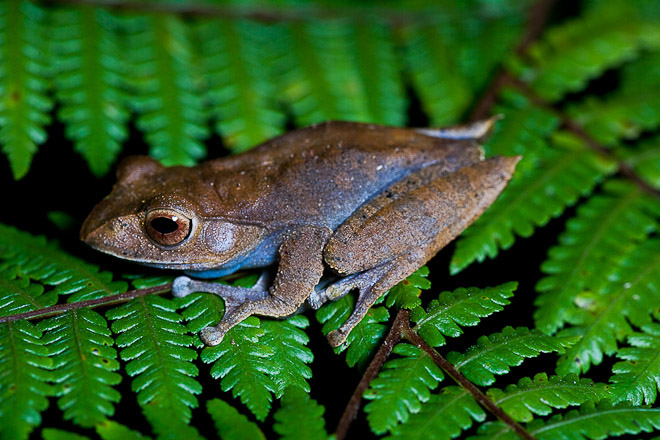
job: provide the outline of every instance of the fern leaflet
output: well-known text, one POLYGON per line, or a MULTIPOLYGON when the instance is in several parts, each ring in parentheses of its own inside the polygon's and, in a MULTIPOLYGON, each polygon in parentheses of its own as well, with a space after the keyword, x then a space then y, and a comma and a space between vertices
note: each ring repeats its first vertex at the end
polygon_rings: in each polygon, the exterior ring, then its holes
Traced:
POLYGON ((59 249, 54 243, 46 241, 44 237, 34 236, 11 227, 0 224, 0 259, 6 260, 4 271, 13 265, 20 275, 35 279, 47 285, 57 286, 55 291, 60 294, 70 294, 69 301, 71 302, 106 296, 126 291, 128 285, 122 281, 112 281, 112 274, 108 272, 100 272, 98 267, 87 263, 59 249))
POLYGON ((512 297, 517 285, 515 281, 498 286, 482 289, 474 287, 468 288, 460 288, 452 292, 442 292, 437 299, 430 302, 426 310, 420 307, 413 309, 411 319, 415 324, 413 328, 430 346, 437 347, 445 344, 445 336, 452 337, 459 337, 462 333, 460 326, 474 326, 478 324, 480 319, 502 310, 504 306, 509 304, 508 298, 512 297))
POLYGON ((394 347, 393 353, 400 355, 400 358, 387 360, 377 378, 370 383, 370 387, 362 397, 372 401, 366 405, 365 410, 371 430, 377 434, 382 434, 390 430, 399 423, 407 423, 411 413, 417 413, 422 409, 422 404, 428 401, 431 396, 430 391, 435 389, 444 378, 442 370, 420 349, 410 344, 400 343, 394 347))
POLYGON ((614 171, 615 167, 614 163, 599 156, 585 147, 581 141, 567 133, 557 133, 554 137, 554 147, 543 151, 533 172, 515 175, 508 187, 489 209, 463 233, 457 244, 451 263, 450 270, 455 274, 476 260, 480 262, 487 257, 494 258, 500 249, 507 249, 514 244, 514 233, 526 238, 532 235, 535 227, 544 225, 553 217, 559 216, 567 206, 574 204, 579 197, 591 193, 592 189, 606 174, 614 171))
POLYGON ((562 353, 575 342, 576 338, 572 337, 551 337, 540 332, 522 327, 515 329, 511 327, 505 327, 502 332, 480 337, 476 345, 471 347, 463 354, 451 351, 447 356, 447 360, 455 366, 458 371, 475 384, 483 386, 489 385, 495 382, 495 375, 501 375, 510 372, 510 367, 520 365, 525 358, 535 357, 542 353, 556 352, 562 353))
POLYGON ((7 156, 15 179, 22 178, 27 172, 38 145, 46 141, 47 135, 45 126, 51 122, 50 111, 53 106, 53 98, 48 94, 50 71, 48 55, 42 52, 42 48, 48 48, 45 24, 48 15, 48 11, 31 2, 23 0, 0 3, 0 142, 3 151, 7 156))
POLYGON ((42 439, 45 440, 89 440, 89 437, 82 435, 62 430, 51 428, 47 428, 42 431, 42 439))
POLYGON ((121 150, 121 145, 128 135, 127 125, 130 114, 126 106, 126 94, 122 87, 126 83, 122 49, 117 37, 118 20, 103 9, 84 6, 79 8, 69 10, 63 9, 54 14, 52 30, 55 43, 53 50, 54 65, 58 67, 55 80, 58 100, 62 104, 57 116, 66 124, 66 136, 74 142, 76 150, 84 156, 92 172, 97 175, 103 175, 107 172, 121 150))
POLYGON ((198 405, 195 395, 201 393, 201 386, 193 377, 198 374, 197 368, 191 361, 197 357, 196 352, 188 348, 192 343, 192 338, 186 334, 186 328, 180 324, 181 318, 177 313, 173 302, 158 296, 145 296, 108 311, 106 316, 113 321, 112 330, 120 335, 116 338, 116 345, 122 348, 120 355, 127 363, 126 372, 135 378, 132 383, 132 389, 138 393, 138 402, 155 430, 161 436, 170 435, 190 430, 186 425, 191 417, 191 409, 198 405))
POLYGON ((113 342, 106 320, 93 310, 82 308, 40 322, 38 326, 44 334, 42 339, 51 354, 53 365, 52 380, 55 384, 53 393, 59 397, 58 405, 64 412, 63 419, 72 419, 74 423, 84 427, 90 427, 105 420, 106 417, 114 414, 113 404, 120 401, 120 393, 111 387, 121 382, 121 376, 113 371, 119 369, 116 350, 112 347, 113 342))
POLYGON ((213 419, 215 425, 219 436, 224 440, 265 440, 266 438, 257 425, 247 419, 247 417, 239 413, 234 407, 219 399, 213 399, 207 402, 207 410, 213 419))
POLYGON ((595 384, 589 379, 581 379, 574 375, 548 377, 546 373, 538 373, 533 379, 525 377, 518 381, 517 385, 510 384, 503 390, 495 388, 489 389, 487 394, 496 405, 501 408, 515 420, 519 422, 530 422, 533 418, 533 414, 545 416, 551 414, 553 409, 561 409, 582 404, 589 400, 598 401, 609 396, 610 390, 602 384, 595 384))
POLYGON ((654 238, 638 246, 626 257, 609 277, 612 282, 605 286, 596 295, 586 291, 576 298, 576 307, 570 310, 569 321, 577 326, 563 330, 560 334, 581 336, 578 342, 560 358, 557 368, 559 374, 586 372, 592 364, 598 365, 602 361, 604 353, 610 355, 617 350, 617 340, 621 340, 633 332, 628 320, 640 327, 651 322, 652 310, 643 304, 660 304, 660 252, 660 241, 654 238))
POLYGON ((577 295, 584 291, 598 292, 608 281, 604 275, 611 271, 633 246, 645 238, 649 233, 658 228, 657 220, 660 216, 660 207, 654 199, 634 184, 619 180, 607 182, 604 189, 605 194, 595 196, 579 208, 577 215, 567 222, 566 231, 559 237, 560 244, 550 249, 548 258, 541 267, 548 276, 539 281, 535 289, 542 294, 535 300, 538 308, 535 314, 537 327, 547 333, 553 333, 563 326, 567 318, 567 312, 577 295))
POLYGON ((52 290, 45 294, 43 285, 35 283, 30 283, 29 278, 16 278, 16 268, 3 269, 0 265, 0 315, 4 316, 16 314, 54 305, 57 301, 57 294, 52 290))
POLYGON ((641 178, 655 188, 660 190, 660 137, 656 137, 638 145, 635 149, 621 149, 620 154, 624 157, 626 164, 630 166, 641 178))
MULTIPOLYGON (((637 434, 641 432, 650 432, 660 427, 660 409, 650 408, 635 408, 627 404, 620 404, 614 405, 606 400, 596 405, 591 402, 584 405, 578 410, 571 411, 564 415, 556 415, 545 421, 538 419, 533 421, 525 427, 528 432, 539 440, 555 440, 560 439, 573 440, 602 439, 629 434, 637 434)), ((481 426, 478 435, 469 440, 515 440, 519 438, 511 429, 500 422, 490 422, 481 426)))
POLYGON ((147 440, 147 437, 125 426, 113 421, 106 420, 106 421, 96 425, 96 432, 102 440, 147 440))
POLYGON ((421 305, 420 295, 422 290, 429 289, 431 285, 430 281, 425 277, 428 277, 429 271, 428 267, 423 266, 405 279, 389 290, 385 299, 386 306, 389 308, 395 305, 400 309, 413 309, 421 305))
POLYGON ((270 66, 274 55, 273 38, 277 33, 272 26, 249 21, 204 21, 196 29, 196 36, 200 46, 203 75, 208 84, 207 94, 212 114, 216 121, 216 131, 221 135, 229 148, 236 152, 241 152, 281 133, 285 122, 283 113, 277 106, 275 88, 271 76, 270 66))
POLYGON ((618 350, 617 357, 626 361, 616 363, 612 369, 614 376, 609 380, 614 383, 613 393, 617 400, 628 400, 634 405, 653 404, 657 397, 657 393, 660 388, 660 324, 652 323, 643 328, 644 333, 634 333, 628 337, 628 343, 633 347, 625 347, 618 350))
POLYGON ((447 440, 457 437, 462 431, 471 427, 474 421, 482 422, 486 417, 486 413, 466 390, 456 386, 449 386, 442 389, 439 394, 433 394, 427 403, 423 405, 421 411, 412 415, 407 423, 395 426, 387 439, 403 438, 411 439, 447 440), (419 429, 423 425, 426 429, 419 429))
POLYGON ((325 409, 314 400, 310 398, 308 393, 299 388, 291 388, 286 390, 281 400, 281 407, 274 415, 275 420, 274 429, 280 436, 280 440, 317 440, 329 438, 324 427, 324 421, 323 416, 325 409))

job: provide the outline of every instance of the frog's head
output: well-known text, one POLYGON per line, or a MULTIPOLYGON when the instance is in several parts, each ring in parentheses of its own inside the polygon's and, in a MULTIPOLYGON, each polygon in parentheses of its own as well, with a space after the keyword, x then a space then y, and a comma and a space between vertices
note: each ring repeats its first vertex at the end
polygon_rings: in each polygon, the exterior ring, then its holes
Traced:
POLYGON ((231 222, 218 215, 217 193, 203 181, 202 171, 197 168, 175 167, 164 167, 150 157, 136 156, 123 161, 117 172, 117 181, 110 195, 96 205, 83 224, 80 234, 82 240, 95 249, 128 260, 155 267, 186 270, 202 270, 215 268, 239 256, 249 253, 263 239, 265 232, 260 226, 231 222))

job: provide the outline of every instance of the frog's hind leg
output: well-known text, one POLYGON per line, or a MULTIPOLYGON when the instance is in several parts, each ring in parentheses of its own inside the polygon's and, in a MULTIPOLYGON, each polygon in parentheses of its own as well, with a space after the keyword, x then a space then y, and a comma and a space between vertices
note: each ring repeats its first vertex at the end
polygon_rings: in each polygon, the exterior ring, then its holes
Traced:
POLYGON ((347 277, 335 286, 327 287, 325 295, 330 299, 337 298, 353 288, 360 289, 359 297, 352 315, 338 330, 327 336, 333 346, 340 345, 381 295, 423 265, 441 249, 455 238, 491 204, 503 189, 512 175, 519 158, 496 157, 460 169, 453 173, 435 179, 410 191, 400 194, 390 202, 383 201, 380 196, 360 209, 338 228, 328 242, 324 251, 324 259, 334 271, 347 277))

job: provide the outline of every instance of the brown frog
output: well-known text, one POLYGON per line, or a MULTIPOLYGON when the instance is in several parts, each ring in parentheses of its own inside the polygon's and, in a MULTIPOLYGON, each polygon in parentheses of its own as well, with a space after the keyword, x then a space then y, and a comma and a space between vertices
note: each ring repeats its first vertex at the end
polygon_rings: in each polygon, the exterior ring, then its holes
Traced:
POLYGON ((294 131, 271 140, 243 154, 209 161, 194 167, 164 167, 148 157, 130 157, 118 168, 118 180, 111 193, 93 209, 82 227, 81 238, 92 247, 118 257, 154 267, 181 270, 197 278, 219 277, 240 269, 279 265, 270 287, 262 282, 249 289, 178 277, 172 290, 176 297, 199 291, 214 292, 224 299, 226 311, 219 325, 203 329, 200 336, 207 345, 218 345, 228 330, 252 314, 283 317, 296 313, 306 303, 315 309, 328 300, 336 300, 356 288, 360 293, 351 317, 327 338, 332 346, 340 345, 373 304, 386 291, 419 268, 474 221, 498 196, 512 175, 519 157, 495 157, 485 160, 477 142, 491 130, 493 119, 466 126, 443 129, 414 129, 345 122, 329 122, 294 131), (341 278, 324 289, 315 289, 326 267, 341 278))

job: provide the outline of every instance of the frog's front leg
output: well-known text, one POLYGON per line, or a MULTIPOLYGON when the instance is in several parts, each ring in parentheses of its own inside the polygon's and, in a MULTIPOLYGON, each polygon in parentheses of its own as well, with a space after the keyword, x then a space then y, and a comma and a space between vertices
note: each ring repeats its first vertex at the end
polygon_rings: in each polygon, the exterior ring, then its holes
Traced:
POLYGON ((289 232, 279 248, 279 266, 271 287, 267 290, 249 289, 191 280, 182 284, 188 283, 188 286, 175 294, 189 293, 191 288, 198 292, 209 292, 219 294, 225 301, 225 314, 217 326, 204 328, 199 334, 203 342, 211 346, 219 344, 229 330, 249 316, 255 314, 276 317, 284 317, 294 314, 311 294, 323 273, 322 251, 331 233, 330 229, 324 227, 300 226, 289 232))
POLYGON ((330 239, 324 251, 324 259, 328 265, 345 278, 326 289, 324 297, 336 299, 354 288, 359 289, 359 295, 353 313, 339 329, 328 334, 330 345, 337 346, 342 344, 352 329, 356 326, 382 294, 423 265, 478 217, 497 197, 511 177, 519 157, 510 158, 496 157, 460 169, 448 175, 437 176, 432 172, 421 171, 391 186, 388 190, 365 205, 340 226, 330 239))

